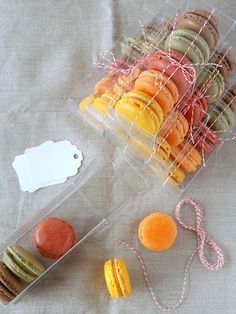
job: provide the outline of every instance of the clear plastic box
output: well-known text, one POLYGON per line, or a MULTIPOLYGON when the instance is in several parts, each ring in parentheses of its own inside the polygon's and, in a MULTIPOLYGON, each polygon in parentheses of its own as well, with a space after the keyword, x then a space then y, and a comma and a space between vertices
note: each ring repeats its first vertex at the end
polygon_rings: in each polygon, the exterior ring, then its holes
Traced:
MULTIPOLYGON (((83 167, 77 178, 71 182, 68 188, 47 206, 41 210, 29 221, 10 237, 3 248, 1 248, 0 259, 1 261, 5 248, 14 243, 22 244, 40 259, 46 268, 43 274, 30 284, 26 284, 24 289, 11 303, 15 303, 29 291, 37 282, 43 278, 68 256, 91 235, 103 228, 109 221, 113 214, 127 207, 144 193, 153 182, 158 186, 167 187, 166 183, 171 182, 169 175, 170 166, 135 145, 137 139, 151 150, 158 141, 158 133, 153 135, 134 125, 124 117, 120 115, 111 107, 106 114, 102 115, 87 104, 85 112, 80 112, 79 105, 82 98, 92 93, 93 86, 100 79, 106 75, 106 70, 96 68, 92 74, 82 83, 77 86, 75 92, 69 99, 69 104, 74 114, 78 115, 78 138, 94 137, 94 129, 100 139, 100 145, 93 147, 93 141, 89 144, 94 150, 94 155, 86 155, 87 146, 80 147, 85 156, 83 167), (63 218, 71 223, 76 231, 78 240, 74 247, 59 259, 55 261, 42 257, 38 252, 33 243, 32 236, 37 224, 47 216, 54 216, 63 218), (120 152, 115 158, 111 159, 106 150, 106 145, 112 145, 117 146, 119 142, 120 152), (117 193, 124 185, 126 187, 123 194, 117 193)), ((161 21, 166 17, 174 17, 191 8, 200 7, 214 12, 219 24, 220 36, 218 44, 211 52, 211 57, 215 52, 215 50, 230 46, 235 30, 235 20, 225 15, 218 9, 203 1, 195 0, 188 1, 175 0, 164 2, 163 6, 155 17, 161 21)), ((176 187, 178 192, 184 191, 194 176, 203 168, 203 164, 195 172, 187 174, 185 181, 176 187)), ((127 25, 127 35, 141 34, 137 16, 137 25, 127 25)), ((147 9, 140 18, 144 24, 154 17, 152 12, 147 9)), ((211 154, 205 154, 205 162, 209 161, 211 156, 222 147, 223 142, 218 142, 211 154)), ((112 49, 113 54, 118 57, 122 55, 119 46, 119 39, 112 49)), ((225 93, 236 81, 236 76, 234 72, 227 83, 225 93)), ((231 47, 232 54, 236 57, 236 47, 231 47)), ((200 123, 205 124, 207 117, 200 123)), ((160 29, 158 34, 162 34, 163 29, 160 29)), ((222 138, 227 135, 222 133, 222 138)))

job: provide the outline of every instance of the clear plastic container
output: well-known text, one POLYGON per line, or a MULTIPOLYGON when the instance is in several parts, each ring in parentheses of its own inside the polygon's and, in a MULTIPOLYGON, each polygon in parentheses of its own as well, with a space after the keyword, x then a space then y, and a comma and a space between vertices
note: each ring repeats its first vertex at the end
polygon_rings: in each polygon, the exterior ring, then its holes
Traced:
MULTIPOLYGON (((88 155, 86 145, 80 147, 84 154, 83 170, 64 192, 27 222, 16 232, 10 237, 3 248, 1 248, 0 259, 1 261, 5 249, 10 245, 15 243, 20 244, 37 256, 47 268, 43 274, 30 284, 26 284, 24 290, 10 303, 15 303, 28 292, 30 288, 54 269, 90 236, 105 226, 109 221, 112 215, 128 206, 147 191, 149 184, 154 184, 158 187, 166 187, 166 183, 173 183, 170 174, 170 168, 177 162, 172 160, 172 166, 167 164, 146 150, 142 150, 137 144, 137 140, 152 151, 154 146, 159 140, 158 133, 153 135, 134 125, 124 117, 120 115, 111 106, 106 114, 102 115, 87 104, 85 112, 80 112, 79 105, 81 99, 92 93, 93 87, 96 82, 107 74, 106 69, 97 69, 82 83, 77 86, 75 92, 68 101, 74 115, 78 115, 78 138, 93 138, 94 129, 98 134, 100 145, 93 146, 93 139, 89 144, 93 149, 93 154, 88 155), (54 216, 63 218, 71 223, 77 234, 77 243, 64 255, 56 261, 48 259, 40 255, 33 243, 32 238, 36 225, 47 216, 54 216), (119 142, 121 153, 111 160, 106 148, 107 144, 116 147, 119 142), (123 193, 117 193, 122 188, 123 193)), ((173 18, 191 8, 200 7, 214 12, 219 24, 220 38, 216 48, 210 51, 212 56, 217 49, 228 48, 234 35, 235 25, 235 20, 225 15, 218 9, 203 1, 195 0, 188 1, 174 0, 165 2, 155 18, 161 21, 168 16, 173 18)), ((123 35, 140 36, 139 18, 145 23, 153 18, 152 11, 145 10, 142 17, 137 17, 137 25, 127 25, 127 33, 123 35)), ((178 192, 184 191, 195 175, 203 168, 203 165, 194 172, 187 174, 184 182, 178 185, 174 184, 178 192)), ((115 57, 121 57, 120 43, 121 37, 111 50, 115 57)), ((207 163, 213 154, 220 149, 223 143, 221 140, 215 147, 213 152, 204 156, 207 163)), ((228 81, 226 86, 225 93, 236 81, 235 72, 228 81)), ((236 47, 231 47, 232 54, 236 56, 236 47)), ((160 38, 165 30, 159 29, 160 38)), ((206 124, 207 116, 201 123, 206 124)), ((222 133, 222 138, 227 135, 222 133)), ((180 99, 176 106, 180 103, 180 99)))

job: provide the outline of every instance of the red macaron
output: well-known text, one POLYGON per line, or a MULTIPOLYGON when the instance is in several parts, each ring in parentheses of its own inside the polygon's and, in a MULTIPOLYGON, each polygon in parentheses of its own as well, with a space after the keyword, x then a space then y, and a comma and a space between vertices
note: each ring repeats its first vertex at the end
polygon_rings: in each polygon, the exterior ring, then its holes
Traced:
POLYGON ((212 152, 215 147, 219 142, 219 139, 217 135, 209 128, 205 125, 201 125, 201 127, 196 131, 198 132, 193 133, 193 145, 201 152, 208 153, 212 152))
POLYGON ((69 249, 73 247, 76 242, 76 235, 74 230, 72 226, 68 222, 63 219, 55 217, 48 217, 41 221, 36 227, 35 232, 33 236, 33 240, 35 244, 41 255, 54 259, 58 259, 59 258, 66 253, 69 249))
POLYGON ((171 77, 171 79, 176 85, 178 89, 180 97, 184 95, 191 85, 194 80, 196 76, 195 70, 191 62, 184 56, 180 53, 174 50, 162 51, 160 50, 152 55, 152 56, 147 62, 147 69, 154 69, 162 72, 167 76, 171 77))
POLYGON ((204 116, 206 115, 208 106, 207 103, 205 96, 198 90, 196 89, 191 95, 189 94, 185 95, 179 105, 179 109, 185 117, 190 125, 198 125, 204 116))

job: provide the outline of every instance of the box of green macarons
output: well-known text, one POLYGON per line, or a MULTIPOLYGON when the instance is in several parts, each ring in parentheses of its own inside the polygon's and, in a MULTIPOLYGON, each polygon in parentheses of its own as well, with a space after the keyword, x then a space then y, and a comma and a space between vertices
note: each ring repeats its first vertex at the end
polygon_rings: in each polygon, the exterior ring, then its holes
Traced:
MULTIPOLYGON (((99 135, 102 152, 106 145, 114 144, 118 151, 116 157, 111 159, 107 156, 101 159, 86 160, 85 164, 79 174, 60 195, 28 221, 7 240, 0 253, 0 299, 5 305, 17 302, 36 284, 68 257, 92 235, 108 224, 114 214, 128 207, 144 193, 153 182, 163 189, 173 189, 179 193, 183 192, 215 153, 228 141, 235 138, 236 82, 236 48, 232 44, 236 26, 235 20, 204 1, 166 0, 161 9, 146 20, 143 16, 137 17, 137 24, 133 26, 133 32, 124 34, 109 51, 102 52, 97 59, 92 75, 82 83, 78 84, 68 102, 73 114, 78 114, 78 123, 81 128, 77 138, 92 138, 94 132, 99 135), (116 193, 122 185, 126 187, 125 193, 116 197, 116 193), (112 198, 112 202, 102 201, 103 191, 110 191, 111 195, 106 195, 106 201, 112 198)), ((81 148, 86 151, 86 146, 81 148)))

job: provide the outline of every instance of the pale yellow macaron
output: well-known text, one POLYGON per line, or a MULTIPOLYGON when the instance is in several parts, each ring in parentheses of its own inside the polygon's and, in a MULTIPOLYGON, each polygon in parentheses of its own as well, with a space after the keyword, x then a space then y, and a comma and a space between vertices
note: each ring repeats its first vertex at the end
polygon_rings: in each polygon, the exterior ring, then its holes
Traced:
POLYGON ((107 260, 104 265, 104 274, 107 287, 111 297, 116 298, 124 297, 124 298, 128 297, 131 293, 132 290, 131 285, 129 274, 124 260, 122 259, 116 258, 113 260, 107 260))

